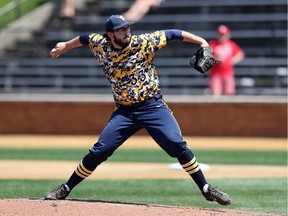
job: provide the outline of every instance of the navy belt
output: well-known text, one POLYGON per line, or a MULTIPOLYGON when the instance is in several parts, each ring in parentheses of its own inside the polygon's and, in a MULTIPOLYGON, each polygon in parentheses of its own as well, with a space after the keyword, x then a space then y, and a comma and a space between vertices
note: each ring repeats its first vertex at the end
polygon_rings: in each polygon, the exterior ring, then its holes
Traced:
POLYGON ((157 101, 157 98, 155 97, 151 97, 153 98, 150 98, 145 101, 137 103, 133 103, 127 106, 134 107, 139 107, 144 105, 148 105, 153 103, 157 101))
POLYGON ((127 107, 127 108, 131 107, 135 108, 140 107, 142 106, 151 104, 155 102, 160 98, 156 97, 153 97, 151 98, 150 98, 144 101, 137 103, 132 103, 129 105, 127 105, 117 104, 117 106, 127 107))

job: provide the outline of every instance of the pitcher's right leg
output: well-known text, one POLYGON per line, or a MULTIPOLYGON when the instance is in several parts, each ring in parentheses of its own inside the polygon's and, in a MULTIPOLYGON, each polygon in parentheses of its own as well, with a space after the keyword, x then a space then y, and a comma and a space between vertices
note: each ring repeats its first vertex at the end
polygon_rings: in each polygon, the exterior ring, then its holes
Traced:
POLYGON ((112 115, 106 126, 100 136, 98 140, 80 162, 75 170, 67 182, 44 194, 44 199, 50 200, 61 199, 65 199, 69 194, 73 188, 85 179, 91 175, 98 165, 99 165, 110 157, 117 148, 133 134, 141 128, 139 126, 135 125, 131 118, 127 115, 120 112, 116 110, 112 115))

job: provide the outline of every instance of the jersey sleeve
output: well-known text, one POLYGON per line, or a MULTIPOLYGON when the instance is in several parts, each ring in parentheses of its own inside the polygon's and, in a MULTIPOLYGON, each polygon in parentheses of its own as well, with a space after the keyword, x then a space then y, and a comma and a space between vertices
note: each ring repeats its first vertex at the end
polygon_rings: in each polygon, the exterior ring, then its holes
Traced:
POLYGON ((177 29, 166 29, 168 30, 164 30, 167 40, 168 41, 175 40, 173 39, 179 40, 183 40, 182 33, 182 31, 177 29))
POLYGON ((99 41, 104 38, 102 37, 104 36, 94 33, 90 34, 84 34, 79 37, 79 40, 82 45, 94 45, 99 44, 99 41))
POLYGON ((80 36, 79 39, 80 43, 83 45, 88 45, 89 43, 89 35, 91 34, 84 34, 80 36))
MULTIPOLYGON (((102 35, 95 33, 91 33, 93 34, 85 35, 84 35, 82 39, 85 40, 83 41, 89 45, 90 52, 91 51, 94 55, 95 57, 102 53, 103 53, 103 44, 102 44, 104 40, 106 40, 102 35), (88 40, 88 44, 87 42, 88 40)), ((81 42, 81 38, 80 36, 80 40, 81 42)))
POLYGON ((149 33, 141 35, 140 36, 139 38, 142 44, 142 46, 146 47, 149 51, 150 53, 154 53, 167 45, 167 40, 166 35, 164 31, 155 31, 157 32, 149 33))

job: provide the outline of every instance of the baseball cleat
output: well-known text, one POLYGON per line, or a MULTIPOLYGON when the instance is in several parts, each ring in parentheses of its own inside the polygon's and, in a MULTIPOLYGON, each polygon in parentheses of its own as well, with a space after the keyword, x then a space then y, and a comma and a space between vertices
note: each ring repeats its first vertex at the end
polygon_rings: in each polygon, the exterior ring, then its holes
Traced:
POLYGON ((207 193, 202 192, 203 195, 206 199, 207 200, 212 202, 215 201, 221 205, 230 205, 232 201, 231 197, 227 194, 215 188, 210 185, 209 184, 208 191, 209 192, 205 192, 207 193))
POLYGON ((46 200, 62 200, 66 198, 69 194, 69 192, 65 186, 66 185, 62 184, 58 186, 54 189, 50 191, 45 193, 44 198, 46 200))

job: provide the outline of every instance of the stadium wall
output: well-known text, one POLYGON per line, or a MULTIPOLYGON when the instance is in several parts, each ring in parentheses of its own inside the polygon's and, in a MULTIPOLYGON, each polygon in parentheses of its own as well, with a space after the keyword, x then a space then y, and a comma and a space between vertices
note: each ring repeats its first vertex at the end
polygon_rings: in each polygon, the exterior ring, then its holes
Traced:
MULTIPOLYGON (((286 103, 213 103, 187 103, 181 102, 176 103, 170 102, 168 107, 171 109, 181 128, 183 135, 202 136, 233 136, 266 137, 287 137, 287 108, 286 103)), ((3 101, 0 104, 1 121, 0 119, 0 134, 7 134, 75 134, 84 135, 101 133, 114 108, 114 102, 29 102, 21 101, 17 102, 3 101)), ((142 130, 139 134, 145 134, 146 132, 142 130)))

